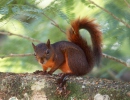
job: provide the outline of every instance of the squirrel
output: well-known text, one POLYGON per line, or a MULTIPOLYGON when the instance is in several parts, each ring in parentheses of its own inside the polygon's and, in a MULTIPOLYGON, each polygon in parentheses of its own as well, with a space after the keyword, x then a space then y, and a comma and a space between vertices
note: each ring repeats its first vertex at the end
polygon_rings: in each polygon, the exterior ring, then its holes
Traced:
POLYGON ((66 34, 67 37, 69 41, 60 41, 53 44, 50 44, 50 40, 48 39, 47 43, 41 43, 37 45, 34 45, 32 42, 32 45, 34 49, 36 58, 43 68, 43 73, 46 73, 51 74, 57 70, 58 69, 60 69, 64 74, 80 76, 84 75, 90 72, 95 64, 99 65, 101 59, 102 53, 101 47, 102 39, 102 32, 98 29, 99 27, 99 25, 94 23, 94 20, 90 20, 87 18, 79 18, 71 22, 71 27, 67 29, 66 34), (81 36, 79 30, 82 29, 86 29, 90 34, 92 43, 92 47, 90 47, 85 39, 81 36), (47 71, 49 67, 50 69, 51 70, 47 71))

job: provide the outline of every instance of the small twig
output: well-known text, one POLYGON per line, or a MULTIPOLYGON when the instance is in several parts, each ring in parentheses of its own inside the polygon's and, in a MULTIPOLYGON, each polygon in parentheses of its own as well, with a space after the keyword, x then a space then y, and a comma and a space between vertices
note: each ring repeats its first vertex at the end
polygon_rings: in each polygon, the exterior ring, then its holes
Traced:
POLYGON ((56 22, 49 17, 44 13, 43 14, 44 16, 50 20, 52 25, 56 26, 59 30, 60 28, 60 31, 66 34, 66 32, 62 29, 60 27, 56 22))
POLYGON ((9 36, 13 35, 16 36, 27 39, 28 40, 32 42, 36 42, 40 43, 40 41, 29 37, 28 36, 24 36, 19 34, 16 34, 8 32, 0 32, 0 34, 8 35, 9 36))
POLYGON ((113 60, 117 62, 119 62, 124 65, 128 67, 130 67, 126 64, 127 63, 122 60, 117 58, 103 53, 102 55, 105 59, 106 58, 113 60))
POLYGON ((59 29, 61 29, 59 30, 66 34, 66 32, 60 28, 58 24, 56 23, 50 23, 55 26, 59 29))
POLYGON ((116 77, 116 74, 112 71, 110 69, 106 71, 108 72, 108 73, 114 80, 118 80, 119 82, 120 78, 116 77))
POLYGON ((117 17, 115 15, 104 8, 102 8, 102 7, 98 5, 94 2, 90 0, 87 0, 91 2, 89 3, 91 3, 98 7, 104 11, 106 12, 117 20, 123 23, 126 27, 130 28, 130 25, 117 17))
MULTIPOLYGON (((60 27, 57 23, 45 14, 43 12, 43 15, 51 21, 52 21, 51 24, 58 28, 60 31, 66 34, 66 32, 62 29, 60 27)), ((75 33, 75 32, 72 26, 71 27, 72 29, 74 33, 75 33)), ((71 25, 71 24, 70 23, 70 25, 71 25)))
POLYGON ((33 56, 35 54, 33 53, 29 53, 27 54, 13 54, 2 56, 0 56, 1 59, 9 57, 22 57, 29 56, 33 56))
POLYGON ((128 7, 130 8, 130 4, 125 0, 124 0, 128 7))

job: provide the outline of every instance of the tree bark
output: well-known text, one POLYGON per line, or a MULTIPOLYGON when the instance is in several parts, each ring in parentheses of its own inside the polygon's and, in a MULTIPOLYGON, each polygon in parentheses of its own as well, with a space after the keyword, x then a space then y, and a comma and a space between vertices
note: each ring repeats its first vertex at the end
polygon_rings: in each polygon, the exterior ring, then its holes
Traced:
POLYGON ((18 74, 14 73, 4 73, 0 72, 0 100, 130 100, 130 83, 127 82, 115 81, 105 79, 101 79, 91 78, 86 76, 82 77, 69 77, 68 81, 67 82, 67 89, 70 93, 67 95, 60 95, 56 93, 56 87, 57 89, 56 80, 60 77, 57 75, 38 75, 30 73, 22 73, 18 74))

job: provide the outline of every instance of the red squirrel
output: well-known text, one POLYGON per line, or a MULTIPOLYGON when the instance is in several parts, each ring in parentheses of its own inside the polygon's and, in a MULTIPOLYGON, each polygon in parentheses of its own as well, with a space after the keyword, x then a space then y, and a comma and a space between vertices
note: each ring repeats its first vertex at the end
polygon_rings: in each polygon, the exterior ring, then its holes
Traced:
MULTIPOLYGON (((62 95, 66 94, 65 95, 69 93, 66 89, 66 81, 67 81, 66 77, 71 75, 80 76, 84 75, 90 72, 95 64, 99 65, 101 58, 102 54, 101 45, 102 40, 101 36, 102 34, 100 30, 98 28, 99 26, 93 22, 95 20, 90 20, 87 18, 78 19, 80 18, 77 19, 71 22, 71 27, 67 30, 66 35, 69 41, 60 41, 53 44, 50 44, 50 40, 47 41, 47 43, 41 43, 37 45, 36 46, 32 43, 35 53, 36 58, 43 68, 43 70, 42 74, 51 74, 57 70, 58 69, 59 69, 63 72, 62 76, 58 79, 57 80, 58 87, 56 91, 58 95, 59 94, 62 95), (79 32, 80 29, 86 29, 90 34, 92 43, 92 47, 90 47, 85 39, 83 38, 82 37, 79 32), (47 71, 49 67, 50 69, 51 70, 47 71)), ((34 72, 37 73, 37 72, 38 71, 34 72)))
POLYGON ((95 20, 90 20, 87 18, 83 18, 81 19, 79 18, 71 22, 71 27, 67 29, 66 35, 69 41, 60 41, 53 44, 50 44, 50 40, 47 41, 47 43, 41 43, 37 45, 36 46, 32 43, 35 53, 36 58, 43 68, 43 73, 46 73, 51 74, 57 70, 58 69, 60 69, 64 74, 65 75, 72 75, 81 76, 86 74, 90 72, 95 64, 99 65, 101 58, 102 54, 101 45, 102 40, 101 37, 102 33, 101 32, 98 28, 99 26, 93 22, 95 20), (83 38, 82 37, 79 32, 80 29, 86 29, 90 34, 92 43, 92 47, 90 47, 85 39, 83 38), (49 67, 50 69, 51 70, 47 71, 49 67))
POLYGON ((37 45, 36 46, 32 43, 35 53, 36 58, 43 68, 43 72, 51 74, 58 69, 59 69, 64 73, 71 73, 71 74, 79 76, 84 75, 91 71, 95 63, 99 64, 99 63, 101 59, 102 52, 101 47, 101 37, 102 33, 101 32, 98 28, 98 25, 93 22, 95 20, 89 20, 88 18, 84 18, 80 19, 79 18, 71 22, 71 27, 67 29, 66 35, 69 41, 60 41, 53 44, 50 44, 50 40, 47 41, 47 43, 41 43, 37 45), (87 41, 83 38, 82 37, 79 32, 80 29, 86 29, 90 34, 91 35, 92 47, 88 46, 88 45, 87 41), (47 69, 50 68, 50 71, 47 72, 47 69))

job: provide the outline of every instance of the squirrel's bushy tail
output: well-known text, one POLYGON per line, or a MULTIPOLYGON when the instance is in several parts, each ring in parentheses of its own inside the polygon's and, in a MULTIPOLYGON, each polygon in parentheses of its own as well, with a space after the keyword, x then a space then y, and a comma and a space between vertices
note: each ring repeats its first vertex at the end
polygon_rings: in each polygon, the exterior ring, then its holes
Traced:
POLYGON ((95 20, 90 20, 87 18, 81 18, 83 19, 78 19, 72 22, 71 25, 71 26, 67 31, 68 40, 69 40, 74 43, 78 45, 80 47, 81 47, 84 52, 85 52, 86 58, 88 62, 89 66, 93 66, 94 65, 94 61, 97 65, 99 65, 101 58, 102 54, 101 45, 101 40, 102 42, 101 35, 102 33, 101 32, 98 28, 99 26, 93 22, 95 20), (89 32, 91 36, 92 46, 93 49, 90 48, 92 47, 89 47, 86 40, 82 38, 83 37, 79 34, 79 30, 81 29, 85 29, 89 32))

